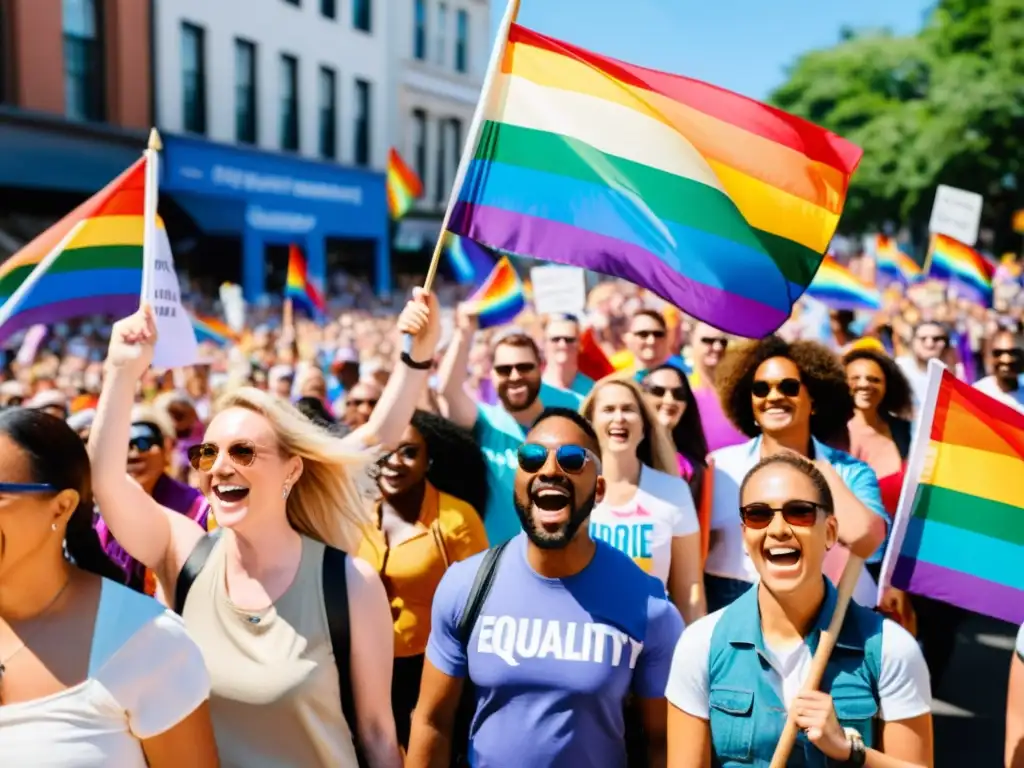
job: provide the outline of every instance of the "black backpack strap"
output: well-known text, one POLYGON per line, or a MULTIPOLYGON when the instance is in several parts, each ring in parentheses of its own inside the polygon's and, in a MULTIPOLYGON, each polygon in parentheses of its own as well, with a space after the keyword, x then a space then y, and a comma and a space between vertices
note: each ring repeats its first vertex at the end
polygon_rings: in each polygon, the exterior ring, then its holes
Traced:
POLYGON ((220 529, 204 535, 198 542, 183 565, 176 581, 174 609, 177 614, 182 614, 189 592, 195 580, 205 566, 220 535, 220 529))
POLYGON ((322 569, 323 591, 329 634, 338 674, 342 712, 349 727, 360 768, 368 765, 358 740, 357 716, 351 677, 351 625, 346 568, 348 556, 345 552, 325 545, 322 569))
POLYGON ((508 541, 488 550, 484 555, 480 566, 477 572, 462 615, 457 626, 457 636, 464 647, 468 646, 473 630, 492 587, 500 559, 508 544, 508 541))

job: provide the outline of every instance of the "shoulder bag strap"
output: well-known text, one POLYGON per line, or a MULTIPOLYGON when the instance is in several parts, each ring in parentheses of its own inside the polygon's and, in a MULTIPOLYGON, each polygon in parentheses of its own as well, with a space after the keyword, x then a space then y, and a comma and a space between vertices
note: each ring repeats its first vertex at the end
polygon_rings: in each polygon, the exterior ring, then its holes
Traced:
POLYGON ((195 580, 206 564, 214 546, 219 538, 220 532, 216 531, 204 535, 198 542, 183 565, 176 581, 174 609, 177 614, 182 614, 190 590, 195 580))
POLYGON ((476 575, 463 612, 457 627, 457 635, 463 646, 468 646, 475 625, 493 584, 500 559, 508 544, 507 542, 488 550, 484 555, 476 575))
POLYGON ((442 556, 446 571, 450 566, 450 559, 441 529, 439 520, 436 520, 429 526, 436 544, 442 556))

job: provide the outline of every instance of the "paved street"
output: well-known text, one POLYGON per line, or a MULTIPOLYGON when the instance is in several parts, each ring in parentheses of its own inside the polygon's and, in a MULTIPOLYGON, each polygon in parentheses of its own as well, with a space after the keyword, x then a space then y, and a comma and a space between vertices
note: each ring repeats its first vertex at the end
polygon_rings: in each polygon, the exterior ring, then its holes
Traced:
POLYGON ((962 626, 950 669, 941 689, 935 692, 936 768, 998 768, 1002 767, 1005 710, 1008 670, 1016 632, 1016 627, 977 616, 962 626))

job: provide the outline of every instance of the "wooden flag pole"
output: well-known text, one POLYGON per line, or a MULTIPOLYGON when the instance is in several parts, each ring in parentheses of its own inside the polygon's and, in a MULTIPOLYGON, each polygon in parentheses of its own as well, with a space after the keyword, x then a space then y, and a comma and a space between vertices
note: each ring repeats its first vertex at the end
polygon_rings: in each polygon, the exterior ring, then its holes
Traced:
MULTIPOLYGON (((864 564, 864 559, 851 553, 840 579, 836 604, 828 628, 822 632, 802 691, 815 691, 819 689, 824 672, 842 627, 851 598, 864 564)), ((790 708, 785 727, 770 764, 770 768, 786 768, 787 761, 795 744, 798 730, 791 707, 790 708)))
POLYGON ((506 10, 492 51, 481 92, 461 155, 460 161, 438 237, 424 284, 424 290, 430 292, 435 279, 449 223, 470 163, 475 152, 483 126, 485 108, 489 98, 493 83, 500 68, 507 45, 509 31, 517 16, 521 0, 508 0, 506 10))

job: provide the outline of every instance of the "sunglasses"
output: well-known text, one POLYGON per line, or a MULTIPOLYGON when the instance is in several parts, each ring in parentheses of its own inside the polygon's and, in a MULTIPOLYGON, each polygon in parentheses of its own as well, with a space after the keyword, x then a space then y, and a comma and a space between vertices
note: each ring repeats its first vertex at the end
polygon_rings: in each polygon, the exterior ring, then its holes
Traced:
POLYGON ((664 398, 666 393, 670 394, 672 399, 678 402, 684 402, 686 398, 686 390, 683 386, 673 387, 667 387, 655 385, 646 385, 646 392, 657 398, 664 398))
POLYGON ((766 503, 753 503, 740 507, 740 516, 743 523, 746 527, 756 530, 767 528, 771 523, 776 513, 781 513, 784 520, 788 525, 800 527, 810 527, 816 523, 818 510, 826 510, 821 505, 813 502, 800 500, 786 501, 781 507, 773 507, 766 503))
POLYGON ((578 340, 576 337, 566 336, 556 336, 548 338, 548 341, 553 344, 564 343, 567 345, 571 345, 576 344, 578 340))
POLYGON ((52 493, 57 491, 56 487, 48 483, 8 483, 0 482, 0 494, 20 494, 43 493, 52 493))
POLYGON ((404 462, 411 462, 416 460, 420 452, 420 447, 415 445, 403 445, 393 451, 382 456, 378 461, 379 464, 386 464, 393 456, 404 462))
POLYGON ((729 341, 727 337, 703 337, 699 340, 702 344, 709 347, 714 346, 719 346, 723 348, 727 348, 729 341))
POLYGON ((520 364, 500 365, 496 365, 492 367, 498 375, 504 378, 509 377, 513 371, 521 375, 525 375, 533 372, 537 367, 535 363, 518 363, 520 364))
POLYGON ((364 406, 368 406, 372 408, 376 407, 378 400, 376 399, 348 399, 346 402, 346 406, 356 408, 364 406))
POLYGON ((943 335, 935 336, 916 336, 915 340, 923 342, 927 342, 937 344, 947 344, 949 340, 948 336, 943 335))
MULTIPOLYGON (((209 472, 214 465, 220 453, 220 447, 214 443, 204 443, 190 447, 187 452, 189 461, 192 467, 198 471, 209 472)), ((243 467, 248 467, 253 464, 257 456, 256 446, 251 441, 239 441, 229 445, 225 451, 233 464, 243 467)))
POLYGON ((519 448, 517 453, 519 466, 523 471, 533 474, 539 472, 546 463, 549 455, 553 450, 558 467, 564 472, 570 474, 578 474, 582 472, 587 462, 593 458, 593 454, 587 449, 577 445, 563 445, 552 449, 547 446, 534 443, 523 443, 519 448))
POLYGON ((661 330, 642 330, 633 332, 633 335, 642 340, 646 340, 647 338, 660 339, 664 338, 666 336, 666 332, 661 330))
POLYGON ((996 358, 1006 356, 1016 359, 1020 358, 1022 355, 1022 350, 1015 348, 1001 348, 997 349, 992 349, 991 355, 996 358))
POLYGON ((162 440, 158 439, 156 436, 143 434, 132 437, 129 441, 129 450, 134 449, 139 453, 147 453, 162 444, 162 440))
POLYGON ((751 392, 754 397, 761 398, 765 398, 774 390, 778 391, 782 396, 792 398, 798 396, 802 387, 802 383, 799 379, 791 378, 785 378, 777 381, 759 380, 752 381, 751 392))

